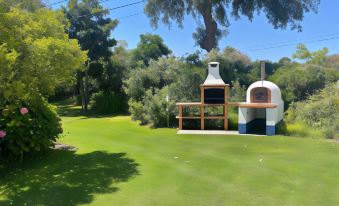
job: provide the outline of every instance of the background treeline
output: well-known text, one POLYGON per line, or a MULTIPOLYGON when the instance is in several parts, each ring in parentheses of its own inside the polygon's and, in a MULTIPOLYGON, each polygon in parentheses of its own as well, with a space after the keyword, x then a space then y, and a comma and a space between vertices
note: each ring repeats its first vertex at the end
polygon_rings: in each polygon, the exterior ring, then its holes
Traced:
MULTIPOLYGON (((213 50, 207 54, 202 54, 198 52, 179 57, 173 55, 160 36, 149 34, 140 35, 139 45, 134 49, 128 50, 124 42, 119 43, 112 51, 111 59, 115 59, 116 64, 112 67, 120 74, 117 80, 111 79, 111 84, 115 84, 116 90, 103 90, 95 84, 95 79, 89 77, 91 82, 89 90, 91 99, 90 104, 91 112, 103 114, 121 114, 127 111, 131 114, 133 120, 139 120, 141 124, 153 127, 177 127, 177 122, 175 118, 177 114, 176 101, 200 101, 200 85, 206 77, 207 71, 207 63, 211 61, 220 61, 220 72, 224 81, 231 84, 230 101, 244 101, 247 86, 260 79, 260 66, 259 61, 252 61, 249 57, 232 47, 227 47, 222 50, 213 50)), ((285 127, 279 132, 292 135, 334 138, 338 130, 338 89, 335 84, 339 77, 339 60, 338 55, 329 55, 326 48, 315 52, 310 51, 303 45, 298 45, 292 58, 285 57, 276 62, 266 61, 266 79, 276 83, 281 88, 287 116, 285 127), (307 103, 308 107, 300 106, 307 103), (324 92, 330 90, 334 92, 324 92), (322 98, 317 98, 320 94, 322 98), (331 115, 327 115, 330 110, 331 115)), ((230 108, 230 123, 231 129, 237 129, 237 108, 230 108)))
MULTIPOLYGON (((108 11, 95 0, 79 2, 74 0, 61 10, 69 20, 70 26, 67 31, 70 37, 77 39, 82 49, 88 52, 88 60, 85 65, 85 69, 75 73, 76 79, 72 87, 66 86, 60 86, 51 100, 60 100, 64 98, 74 98, 77 104, 82 105, 83 113, 108 114, 121 114, 130 113, 133 119, 154 127, 177 127, 177 122, 175 118, 177 113, 176 102, 181 101, 200 101, 199 85, 203 82, 206 77, 207 63, 211 61, 220 61, 220 72, 223 80, 231 85, 230 101, 244 101, 246 89, 250 84, 258 80, 260 76, 260 68, 259 61, 254 61, 237 49, 230 47, 218 50, 214 49, 205 55, 199 51, 179 57, 175 56, 160 36, 149 34, 140 35, 139 43, 135 49, 127 50, 127 43, 123 41, 117 41, 110 35, 119 22, 105 17, 108 11)), ((309 51, 305 45, 299 44, 292 58, 286 57, 282 58, 277 62, 266 61, 266 79, 275 83, 281 88, 287 116, 285 127, 280 129, 282 133, 304 136, 325 136, 332 139, 337 132, 338 106, 337 93, 320 92, 330 88, 337 92, 337 87, 332 85, 339 79, 339 55, 328 55, 328 49, 324 48, 318 51, 309 51), (322 105, 317 98, 311 95, 319 95, 322 94, 322 101, 328 101, 322 108, 304 107, 302 111, 295 105, 303 105, 299 102, 305 102, 309 105, 317 104, 322 105), (314 112, 318 113, 312 118, 307 120, 307 114, 314 112), (322 111, 331 107, 332 116, 322 111), (311 130, 315 132, 304 133, 311 130)), ((235 130, 237 126, 237 109, 233 107, 230 111, 230 127, 235 130)))

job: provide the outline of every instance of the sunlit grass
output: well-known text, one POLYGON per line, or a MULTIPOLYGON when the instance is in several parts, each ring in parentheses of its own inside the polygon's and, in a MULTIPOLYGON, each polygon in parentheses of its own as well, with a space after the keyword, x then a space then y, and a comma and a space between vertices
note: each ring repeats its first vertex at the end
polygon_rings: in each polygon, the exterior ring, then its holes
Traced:
POLYGON ((336 176, 339 172, 339 144, 322 140, 277 136, 235 136, 177 135, 175 129, 152 129, 140 126, 127 116, 109 117, 94 117, 77 116, 73 117, 62 117, 65 134, 59 141, 79 148, 76 153, 57 151, 21 165, 2 169, 0 180, 0 204, 26 205, 74 205, 85 204, 102 206, 107 205, 176 205, 321 205, 339 205, 339 180, 336 176))

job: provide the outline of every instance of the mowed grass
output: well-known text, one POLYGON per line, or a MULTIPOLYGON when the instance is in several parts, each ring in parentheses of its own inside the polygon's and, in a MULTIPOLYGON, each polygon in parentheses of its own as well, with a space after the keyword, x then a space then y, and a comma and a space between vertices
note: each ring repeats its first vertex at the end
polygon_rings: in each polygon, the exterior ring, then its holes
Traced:
POLYGON ((177 135, 175 129, 150 129, 130 120, 128 116, 112 117, 63 117, 63 124, 65 135, 60 142, 77 147, 77 152, 56 151, 48 153, 39 159, 17 166, 1 169, 0 183, 0 205, 98 205, 136 206, 167 205, 179 206, 220 205, 324 205, 339 205, 339 144, 327 141, 279 136, 217 136, 195 135, 177 135))

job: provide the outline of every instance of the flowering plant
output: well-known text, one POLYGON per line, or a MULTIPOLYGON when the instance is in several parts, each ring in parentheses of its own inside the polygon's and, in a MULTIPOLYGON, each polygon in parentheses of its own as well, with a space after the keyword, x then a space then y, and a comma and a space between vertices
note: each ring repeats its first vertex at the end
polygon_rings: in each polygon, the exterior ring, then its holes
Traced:
POLYGON ((22 158, 25 153, 29 153, 46 149, 52 146, 62 131, 60 120, 53 108, 43 99, 28 100, 24 102, 19 100, 14 102, 5 104, 6 105, 0 104, 0 156, 6 157, 11 156, 21 157, 22 158))
POLYGON ((4 138, 7 134, 5 131, 1 130, 0 131, 0 138, 4 138))
POLYGON ((24 115, 28 113, 28 109, 26 107, 22 107, 20 110, 20 112, 23 116, 24 115))

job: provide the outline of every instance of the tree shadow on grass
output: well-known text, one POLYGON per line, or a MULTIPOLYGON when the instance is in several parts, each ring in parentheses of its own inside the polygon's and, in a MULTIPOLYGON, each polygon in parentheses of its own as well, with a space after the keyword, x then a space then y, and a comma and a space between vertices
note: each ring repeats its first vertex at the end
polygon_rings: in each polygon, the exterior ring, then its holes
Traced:
POLYGON ((90 203, 93 201, 93 195, 98 194, 113 193, 118 191, 117 183, 127 181, 138 174, 138 165, 134 160, 127 158, 125 153, 109 153, 100 151, 84 154, 76 154, 70 151, 52 151, 43 157, 19 164, 13 164, 0 171, 0 196, 5 196, 5 200, 0 200, 0 205, 35 205, 68 206, 90 203))

